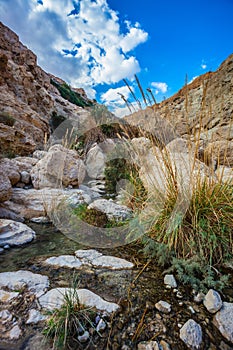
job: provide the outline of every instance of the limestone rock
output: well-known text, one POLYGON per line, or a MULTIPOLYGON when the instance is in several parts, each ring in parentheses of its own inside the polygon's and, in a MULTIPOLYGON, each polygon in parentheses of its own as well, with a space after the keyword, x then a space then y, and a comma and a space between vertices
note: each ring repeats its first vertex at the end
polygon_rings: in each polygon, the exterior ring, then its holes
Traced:
POLYGON ((157 341, 149 341, 147 342, 140 342, 138 345, 137 349, 140 350, 160 350, 160 349, 159 345, 157 341))
POLYGON ((89 177, 95 179, 100 179, 104 178, 104 172, 106 157, 99 145, 95 144, 88 152, 86 158, 86 166, 87 172, 89 177))
POLYGON ((211 288, 205 296, 203 303, 207 310, 211 313, 215 313, 221 309, 222 305, 222 301, 220 296, 218 292, 212 289, 211 288))
POLYGON ((30 189, 26 190, 18 188, 14 188, 12 194, 11 200, 4 203, 4 208, 11 211, 22 218, 29 219, 37 217, 46 216, 54 210, 61 204, 64 204, 64 207, 71 207, 74 199, 78 204, 89 202, 90 198, 83 190, 77 189, 71 189, 67 190, 63 189, 40 189, 42 190, 30 189))
POLYGON ((29 311, 29 315, 27 320, 26 323, 27 324, 35 324, 39 322, 44 321, 46 318, 46 316, 42 315, 38 310, 34 309, 30 309, 29 311))
POLYGON ((223 305, 221 309, 215 314, 214 319, 214 324, 225 338, 233 344, 233 303, 223 302, 223 305))
POLYGON ((9 200, 11 198, 12 190, 11 183, 8 177, 2 172, 0 172, 0 202, 3 202, 9 200))
POLYGON ((12 162, 18 167, 20 173, 25 172, 30 173, 30 172, 34 166, 35 166, 38 161, 39 160, 34 158, 28 157, 17 157, 13 159, 12 158, 12 162))
POLYGON ((23 184, 29 184, 30 182, 30 178, 31 180, 30 174, 26 171, 22 171, 20 174, 20 178, 21 182, 25 183, 23 184))
POLYGON ((25 224, 19 222, 15 222, 11 220, 4 219, 0 219, 0 246, 4 247, 5 245, 14 246, 18 246, 31 242, 35 237, 35 232, 25 224))
POLYGON ((90 250, 79 250, 75 252, 75 256, 69 255, 64 255, 55 257, 51 257, 45 260, 45 264, 61 267, 75 268, 78 269, 86 265, 90 266, 94 268, 104 269, 119 270, 125 270, 133 268, 134 264, 124 259, 112 256, 108 256, 104 255, 93 249, 90 250))
MULTIPOLYGON (((219 140, 214 142, 210 142, 203 152, 205 152, 205 156, 207 159, 211 159, 215 160, 217 164, 224 165, 228 167, 233 167, 233 141, 229 141, 222 139, 224 140, 219 140)), ((230 130, 232 130, 232 134, 231 138, 233 139, 233 129, 232 125, 227 128, 230 130)))
POLYGON ((189 319, 183 326, 180 330, 180 336, 181 340, 185 343, 188 348, 193 349, 199 349, 202 342, 202 331, 201 326, 192 319, 189 319))
POLYGON ((15 298, 19 295, 19 292, 8 292, 0 289, 0 302, 5 303, 10 301, 15 298))
POLYGON ((12 186, 16 184, 16 183, 20 181, 20 176, 19 169, 15 163, 13 162, 15 161, 5 158, 4 158, 0 160, 0 173, 3 172, 4 172, 7 177, 8 177, 10 181, 12 186))
POLYGON ((112 201, 104 199, 97 199, 88 206, 89 209, 93 208, 94 209, 98 210, 106 214, 109 220, 114 219, 118 221, 123 221, 128 219, 132 217, 132 211, 127 207, 126 206, 117 204, 112 201))
POLYGON ((6 219, 20 222, 24 222, 24 219, 23 218, 12 211, 8 209, 1 207, 0 208, 0 218, 2 219, 6 219))
MULTIPOLYGON (((95 308, 101 311, 105 311, 109 313, 115 312, 119 307, 117 304, 108 302, 106 301, 96 294, 86 289, 77 289, 76 292, 80 303, 87 307, 95 308)), ((64 304, 64 297, 66 293, 70 294, 71 296, 75 294, 72 288, 56 288, 49 291, 43 295, 39 299, 40 304, 44 309, 53 310, 59 308, 64 304)))
POLYGON ((164 284, 170 286, 171 288, 175 288, 177 287, 177 283, 174 276, 169 274, 166 274, 164 277, 164 284))
POLYGON ((163 313, 167 314, 171 312, 171 305, 165 301, 161 301, 163 300, 160 301, 155 304, 155 306, 157 309, 159 311, 163 313))
POLYGON ((8 288, 11 290, 18 290, 23 288, 26 287, 29 291, 37 296, 39 296, 45 292, 49 286, 49 280, 47 276, 44 276, 39 274, 35 274, 29 271, 25 270, 17 270, 19 271, 9 272, 4 272, 0 273, 0 287, 8 288))
POLYGON ((31 175, 32 181, 34 188, 38 189, 49 188, 59 188, 62 186, 77 186, 83 182, 86 173, 85 166, 83 162, 75 151, 66 149, 66 148, 60 145, 55 145, 50 148, 48 153, 39 161, 31 171, 31 175))
POLYGON ((225 166, 219 166, 215 172, 215 175, 216 173, 218 179, 220 182, 232 184, 233 182, 233 168, 232 168, 225 166))
POLYGON ((77 258, 75 256, 67 255, 63 255, 61 256, 55 257, 51 257, 45 260, 45 264, 59 267, 78 268, 79 268, 82 266, 82 262, 77 258))
POLYGON ((22 334, 22 332, 17 322, 14 318, 12 314, 7 310, 4 310, 0 311, 0 327, 1 331, 0 335, 0 339, 5 340, 17 340, 22 334))

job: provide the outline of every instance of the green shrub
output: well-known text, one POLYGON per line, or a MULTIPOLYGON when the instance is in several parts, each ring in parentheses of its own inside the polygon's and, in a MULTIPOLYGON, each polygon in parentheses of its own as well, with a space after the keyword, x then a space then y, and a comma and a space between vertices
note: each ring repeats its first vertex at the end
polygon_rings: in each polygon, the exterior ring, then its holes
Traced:
POLYGON ((69 289, 64 295, 64 303, 60 309, 56 309, 48 313, 48 318, 46 321, 46 325, 42 333, 47 337, 52 340, 53 344, 53 349, 72 349, 77 347, 77 343, 81 346, 78 341, 78 334, 83 332, 83 333, 91 327, 95 330, 94 323, 95 312, 90 308, 86 308, 82 305, 80 303, 77 291, 77 284, 75 281, 73 288, 69 289))
POLYGON ((52 85, 54 85, 58 90, 63 98, 76 105, 82 107, 87 107, 92 105, 94 103, 88 102, 85 100, 83 98, 79 93, 71 89, 71 87, 67 84, 66 83, 60 84, 55 81, 56 80, 51 79, 50 81, 52 85))

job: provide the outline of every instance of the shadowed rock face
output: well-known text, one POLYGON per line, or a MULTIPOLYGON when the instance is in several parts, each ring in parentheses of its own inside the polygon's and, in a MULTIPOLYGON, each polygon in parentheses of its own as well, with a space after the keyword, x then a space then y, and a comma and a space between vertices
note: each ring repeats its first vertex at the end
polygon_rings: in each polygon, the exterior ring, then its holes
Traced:
MULTIPOLYGON (((51 78, 61 84, 65 82, 43 71, 37 64, 37 59, 36 55, 20 42, 18 36, 12 31, 0 22, 0 99, 1 103, 0 112, 0 153, 6 156, 11 155, 27 155, 32 153, 35 149, 42 148, 50 133, 50 120, 53 113, 66 118, 74 118, 78 119, 87 113, 84 109, 71 103, 62 97, 56 87, 50 83, 51 78)), ((74 89, 74 92, 78 93, 82 99, 88 101, 85 93, 83 89, 74 89)))

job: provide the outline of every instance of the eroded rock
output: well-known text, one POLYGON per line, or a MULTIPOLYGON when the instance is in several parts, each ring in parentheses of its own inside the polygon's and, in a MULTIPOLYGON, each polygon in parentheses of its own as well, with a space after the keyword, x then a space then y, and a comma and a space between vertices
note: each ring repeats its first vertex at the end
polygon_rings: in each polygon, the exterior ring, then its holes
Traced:
POLYGON ((7 245, 12 246, 17 246, 25 244, 30 242, 34 239, 36 235, 34 231, 26 225, 22 223, 13 221, 11 220, 4 219, 0 219, 0 247, 1 245, 3 247, 7 245))
POLYGON ((193 349, 199 349, 201 345, 202 341, 202 331, 201 326, 192 319, 189 319, 183 326, 180 330, 180 339, 186 344, 188 348, 193 349))
POLYGON ((223 302, 222 308, 218 311, 214 317, 213 321, 215 326, 216 326, 223 336, 225 338, 233 344, 233 303, 223 302))

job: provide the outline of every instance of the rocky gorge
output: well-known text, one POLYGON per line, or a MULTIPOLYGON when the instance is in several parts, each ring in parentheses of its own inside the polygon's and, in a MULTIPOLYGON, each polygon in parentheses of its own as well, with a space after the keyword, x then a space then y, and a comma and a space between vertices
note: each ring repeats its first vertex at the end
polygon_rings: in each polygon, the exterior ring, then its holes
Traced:
MULTIPOLYGON (((164 349, 215 349, 228 350, 233 348, 233 315, 232 270, 226 270, 231 275, 229 287, 220 291, 210 288, 204 292, 182 284, 174 275, 165 271, 151 259, 147 260, 141 251, 140 234, 127 241, 122 224, 133 223, 135 207, 124 198, 126 190, 119 186, 114 196, 106 190, 105 176, 108 159, 115 159, 123 139, 116 137, 117 132, 106 127, 111 120, 115 127, 116 118, 102 109, 87 97, 82 89, 73 89, 60 79, 43 71, 36 63, 36 56, 21 43, 17 35, 0 23, 0 97, 1 101, 0 124, 0 313, 0 349, 52 349, 53 345, 42 333, 50 311, 61 308, 67 293, 74 293, 73 277, 78 279, 77 293, 79 301, 85 308, 94 310, 92 323, 77 332, 77 339, 72 345, 74 349, 164 349), (74 211, 81 209, 81 216, 85 210, 103 220, 105 229, 112 229, 112 225, 123 234, 120 241, 110 235, 116 232, 93 229, 93 221, 77 236, 77 226, 73 225, 74 211), (73 128, 81 134, 71 135, 73 128)), ((128 148, 140 165, 138 173, 143 186, 148 192, 152 192, 155 184, 162 194, 167 191, 164 183, 165 155, 169 154, 171 165, 177 173, 176 183, 183 188, 191 187, 190 179, 197 173, 229 184, 232 179, 232 121, 233 58, 231 54, 217 71, 200 77, 166 101, 127 117, 122 132, 124 136, 125 127, 135 129, 133 136, 127 139, 127 149, 123 148, 123 156, 128 156, 128 148), (142 123, 145 130, 139 135, 142 123)))

